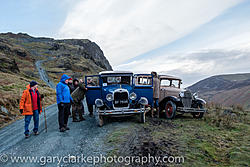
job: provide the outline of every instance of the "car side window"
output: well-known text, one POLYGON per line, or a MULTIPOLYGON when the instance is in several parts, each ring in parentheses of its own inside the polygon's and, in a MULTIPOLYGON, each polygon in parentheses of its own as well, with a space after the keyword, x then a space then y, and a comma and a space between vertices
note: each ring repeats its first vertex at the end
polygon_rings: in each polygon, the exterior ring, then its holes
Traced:
POLYGON ((171 81, 167 79, 163 79, 162 81, 161 79, 161 86, 170 86, 171 82, 171 81))
POLYGON ((170 86, 174 87, 178 87, 179 85, 179 81, 177 80, 172 80, 172 85, 170 86))
POLYGON ((87 77, 87 86, 90 87, 94 87, 99 86, 99 77, 95 76, 90 76, 92 77, 87 77))
POLYGON ((143 85, 152 85, 152 78, 147 76, 138 76, 136 77, 135 78, 135 85, 140 85, 138 86, 143 85))

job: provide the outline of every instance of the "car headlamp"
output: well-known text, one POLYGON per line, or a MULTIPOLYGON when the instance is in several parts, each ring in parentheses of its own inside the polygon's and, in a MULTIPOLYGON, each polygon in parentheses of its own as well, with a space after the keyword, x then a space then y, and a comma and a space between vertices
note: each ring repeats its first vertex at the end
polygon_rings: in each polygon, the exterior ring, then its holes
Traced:
POLYGON ((184 96, 184 92, 183 91, 179 93, 179 95, 182 99, 184 96))
POLYGON ((113 99, 113 95, 111 94, 107 94, 106 97, 107 101, 112 101, 113 99))
POLYGON ((130 94, 130 98, 131 100, 135 100, 137 97, 137 96, 134 92, 130 94))

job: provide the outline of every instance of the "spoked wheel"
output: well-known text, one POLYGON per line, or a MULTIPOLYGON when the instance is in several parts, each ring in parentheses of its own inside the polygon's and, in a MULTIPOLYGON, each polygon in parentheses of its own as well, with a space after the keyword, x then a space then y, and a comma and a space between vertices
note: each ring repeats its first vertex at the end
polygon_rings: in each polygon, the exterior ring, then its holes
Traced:
POLYGON ((174 102, 170 101, 168 101, 165 106, 165 117, 168 119, 173 119, 175 117, 176 113, 176 104, 174 102))
MULTIPOLYGON (((204 113, 205 112, 195 112, 197 113, 192 113, 193 117, 193 118, 197 118, 198 119, 203 117, 204 113)), ((198 109, 203 109, 204 108, 202 103, 199 103, 197 106, 198 109)))

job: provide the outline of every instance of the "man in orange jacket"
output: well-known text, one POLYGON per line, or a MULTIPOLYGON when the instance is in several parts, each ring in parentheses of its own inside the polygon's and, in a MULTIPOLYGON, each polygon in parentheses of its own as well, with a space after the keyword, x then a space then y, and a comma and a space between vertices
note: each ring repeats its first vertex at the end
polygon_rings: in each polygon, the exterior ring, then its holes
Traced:
POLYGON ((26 86, 27 89, 23 91, 23 93, 20 102, 20 113, 25 116, 25 131, 24 133, 26 138, 30 137, 29 136, 29 125, 32 117, 33 115, 34 127, 33 131, 35 135, 38 135, 39 117, 39 115, 42 111, 41 101, 41 97, 37 88, 38 86, 37 82, 33 81, 31 81, 29 85, 26 86))

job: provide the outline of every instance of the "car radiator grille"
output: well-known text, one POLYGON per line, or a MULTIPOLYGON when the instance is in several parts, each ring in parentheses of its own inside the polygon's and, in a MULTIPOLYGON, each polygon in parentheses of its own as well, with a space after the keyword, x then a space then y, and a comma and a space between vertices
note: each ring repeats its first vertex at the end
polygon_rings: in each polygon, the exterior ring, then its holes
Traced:
POLYGON ((114 95, 114 99, 113 104, 114 102, 114 107, 117 108, 128 107, 129 103, 128 97, 128 93, 126 92, 115 92, 114 95))
POLYGON ((188 90, 184 92, 184 97, 182 97, 182 102, 184 107, 186 107, 191 108, 192 102, 192 95, 191 91, 188 90))

